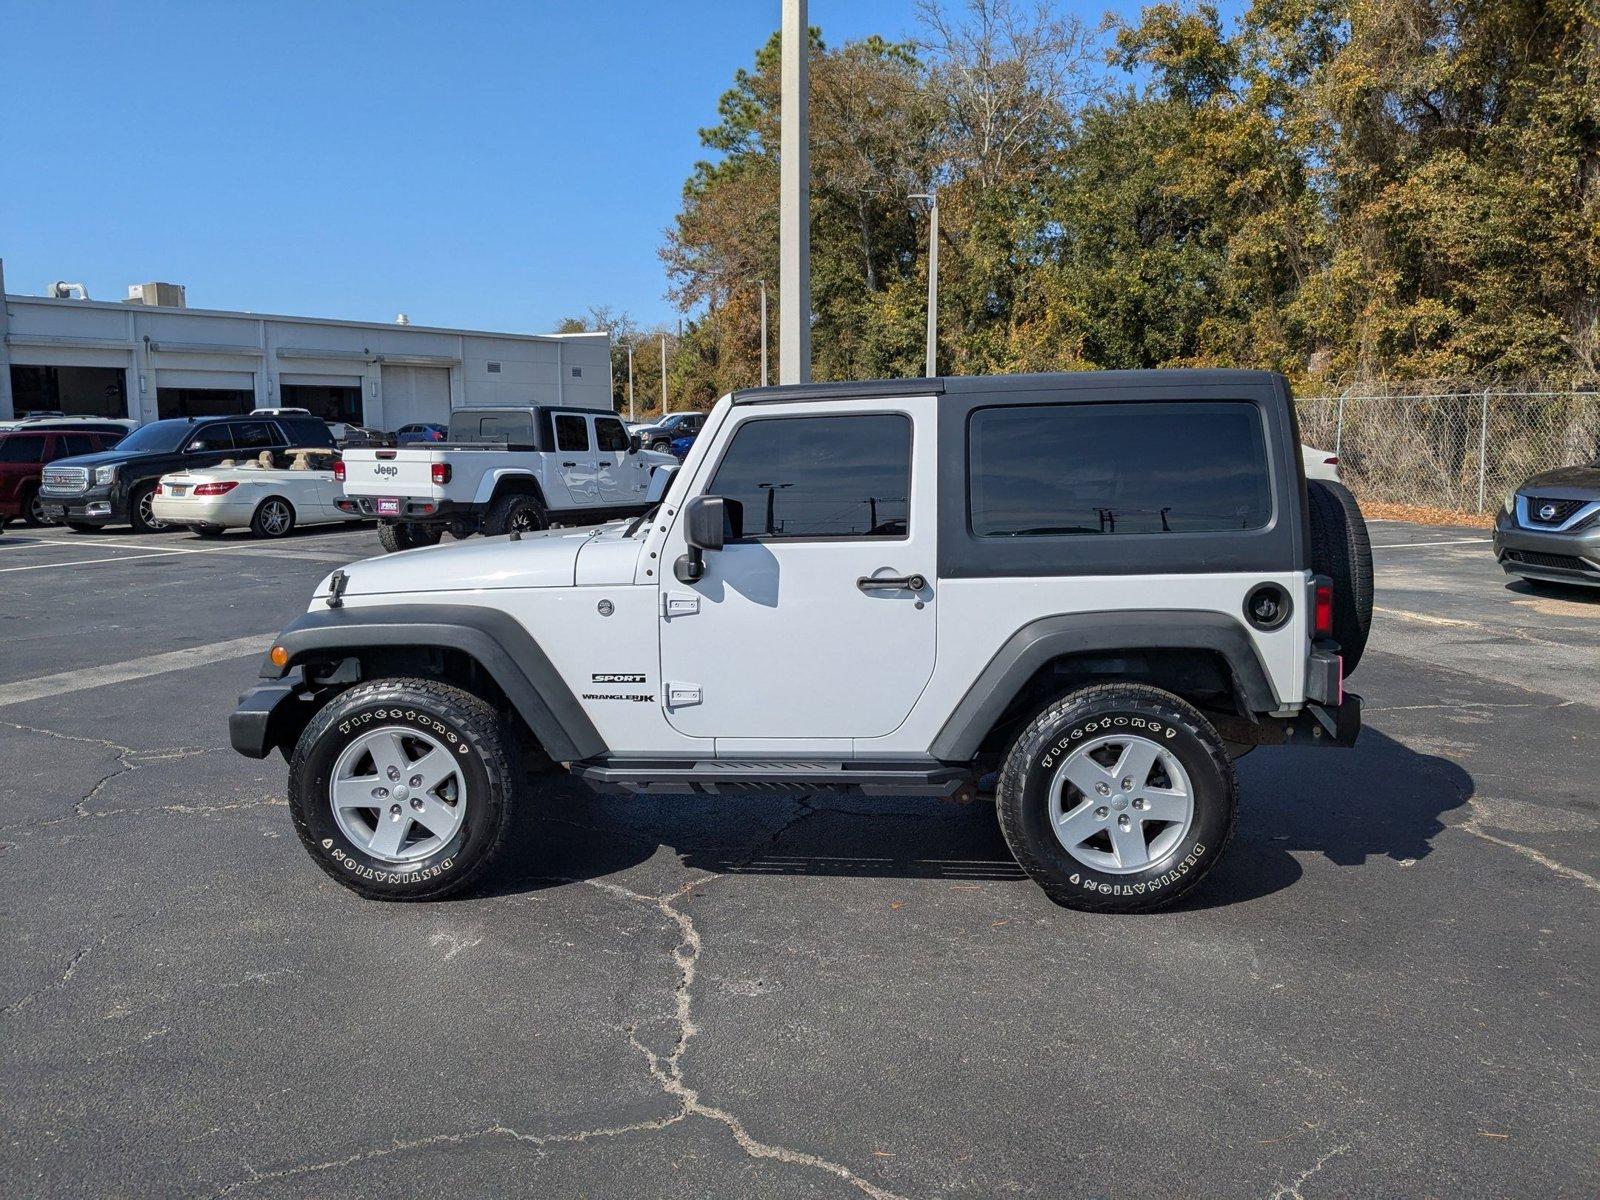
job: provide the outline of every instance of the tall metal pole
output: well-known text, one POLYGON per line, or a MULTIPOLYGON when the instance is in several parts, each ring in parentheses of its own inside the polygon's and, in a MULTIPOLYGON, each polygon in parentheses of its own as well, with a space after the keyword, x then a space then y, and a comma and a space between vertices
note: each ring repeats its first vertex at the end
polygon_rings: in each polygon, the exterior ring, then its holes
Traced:
POLYGON ((758 281, 760 289, 760 312, 761 320, 760 325, 761 347, 761 386, 766 388, 769 384, 768 323, 768 302, 766 284, 764 279, 758 281))
POLYGON ((912 199, 927 199, 930 203, 930 220, 928 270, 928 293, 925 347, 925 377, 937 377, 937 334, 939 222, 937 192, 912 194, 912 199))
POLYGON ((661 414, 663 418, 668 414, 667 354, 666 349, 666 336, 664 331, 661 336, 660 349, 661 395, 661 414))
POLYGON ((628 348, 628 390, 629 420, 631 424, 636 420, 634 398, 634 347, 630 341, 628 348))
POLYGON ((780 224, 779 383, 787 384, 810 382, 811 376, 808 119, 808 89, 809 30, 806 0, 783 0, 781 30, 780 224))

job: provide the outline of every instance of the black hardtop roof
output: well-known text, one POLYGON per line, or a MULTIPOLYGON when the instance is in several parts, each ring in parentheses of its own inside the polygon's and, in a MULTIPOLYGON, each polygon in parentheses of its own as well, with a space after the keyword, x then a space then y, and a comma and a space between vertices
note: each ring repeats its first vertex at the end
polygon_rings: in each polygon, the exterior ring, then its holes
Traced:
POLYGON ((1070 372, 894 379, 797 384, 735 390, 730 401, 736 405, 855 399, 891 396, 986 394, 1086 388, 1109 389, 1121 387, 1246 386, 1275 385, 1283 379, 1278 373, 1264 370, 1171 368, 1163 369, 1070 372))

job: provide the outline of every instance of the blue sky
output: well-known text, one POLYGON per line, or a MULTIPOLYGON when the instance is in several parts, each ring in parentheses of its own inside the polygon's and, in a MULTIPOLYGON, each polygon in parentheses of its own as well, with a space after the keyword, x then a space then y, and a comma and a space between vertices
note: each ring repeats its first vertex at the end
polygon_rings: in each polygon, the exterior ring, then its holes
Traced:
MULTIPOLYGON (((657 250, 699 149, 696 131, 714 120, 716 99, 778 23, 779 0, 720 3, 222 3, 90 4, 0 0, 0 75, 6 95, 0 151, 0 250, 7 291, 38 294, 55 278, 86 282, 95 299, 121 299, 128 283, 157 279, 186 284, 191 305, 387 321, 404 310, 414 323, 539 332, 595 303, 626 309, 647 324, 672 318, 657 250)), ((914 28, 913 0, 811 0, 810 18, 831 44, 870 33, 906 37, 914 28)), ((1106 4, 1080 10, 1093 24, 1106 4)))

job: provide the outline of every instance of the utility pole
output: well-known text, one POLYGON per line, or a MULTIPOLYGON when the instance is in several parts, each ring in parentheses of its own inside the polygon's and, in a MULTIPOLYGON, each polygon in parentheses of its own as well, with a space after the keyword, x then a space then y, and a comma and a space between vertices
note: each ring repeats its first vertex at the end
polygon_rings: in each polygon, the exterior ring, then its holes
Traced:
POLYGON ((668 394, 666 337, 665 332, 661 334, 660 351, 661 393, 661 414, 663 418, 668 414, 668 394))
POLYGON ((783 0, 781 30, 780 234, 780 318, 779 351, 780 383, 793 384, 811 381, 810 281, 809 240, 808 84, 809 30, 806 0, 783 0))
POLYGON ((928 266, 928 291, 925 360, 925 377, 937 377, 937 329, 939 222, 937 192, 912 194, 912 199, 927 199, 930 203, 930 224, 928 266))
POLYGON ((763 279, 757 281, 760 289, 761 384, 762 387, 767 387, 769 383, 768 359, 768 303, 766 283, 763 279))
POLYGON ((634 390, 634 345, 630 342, 628 349, 628 388, 629 422, 633 423, 635 419, 634 390))

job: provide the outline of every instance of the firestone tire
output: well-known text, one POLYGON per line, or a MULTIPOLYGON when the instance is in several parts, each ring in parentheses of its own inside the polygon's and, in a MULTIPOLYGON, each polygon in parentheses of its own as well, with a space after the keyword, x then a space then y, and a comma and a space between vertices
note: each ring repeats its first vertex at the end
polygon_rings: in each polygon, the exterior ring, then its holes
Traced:
POLYGON ((1056 903, 1079 910, 1118 913, 1146 912, 1170 905, 1194 888, 1218 860, 1235 830, 1238 782, 1218 733, 1194 707, 1168 692, 1142 684, 1108 684, 1073 692, 1046 707, 1015 740, 1004 763, 996 796, 1001 831, 1018 862, 1056 903), (1126 868, 1108 863, 1120 857, 1116 825, 1133 829, 1147 860, 1130 850, 1126 868), (1126 767, 1146 754, 1152 766, 1126 767), (1180 817, 1182 792, 1188 795, 1188 814, 1180 817), (1080 790, 1068 776, 1086 780, 1089 790, 1080 790), (1088 830, 1088 841, 1075 836, 1088 830))
POLYGON ((477 880, 504 846, 510 823, 513 776, 503 724, 491 705, 464 690, 433 680, 391 677, 357 685, 335 698, 312 719, 297 742, 290 766, 288 801, 297 834, 318 865, 335 880, 366 898, 393 901, 435 900, 459 892, 477 880), (445 781, 413 796, 406 793, 407 772, 438 773, 430 755, 444 755, 445 781), (386 775, 378 753, 363 747, 400 745, 401 769, 397 776, 386 775), (369 784, 386 792, 369 810, 349 808, 347 787, 364 794, 369 784), (402 823, 404 843, 389 854, 377 849, 383 828, 402 823), (448 812, 455 822, 444 836, 434 836, 434 812, 448 812))
POLYGON ((1307 484, 1311 537, 1311 553, 1313 572, 1332 578, 1334 591, 1333 636, 1339 643, 1346 677, 1353 673, 1362 657, 1370 630, 1373 601, 1374 576, 1369 535, 1357 501, 1348 489, 1334 481, 1308 480, 1307 484))
POLYGON ((392 553, 436 544, 441 540, 442 530, 412 522, 381 521, 378 527, 379 540, 386 552, 392 553))
POLYGON ((484 516, 481 529, 485 536, 498 536, 515 530, 521 532, 532 532, 550 528, 549 516, 545 505, 537 496, 526 494, 510 494, 497 499, 484 516))

